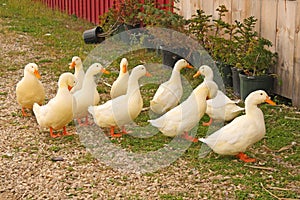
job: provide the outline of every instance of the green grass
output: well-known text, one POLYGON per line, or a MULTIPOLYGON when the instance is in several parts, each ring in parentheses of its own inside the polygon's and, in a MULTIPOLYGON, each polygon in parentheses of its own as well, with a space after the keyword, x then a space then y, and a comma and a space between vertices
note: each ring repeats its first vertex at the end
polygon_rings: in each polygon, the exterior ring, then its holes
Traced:
MULTIPOLYGON (((229 182, 239 188, 235 190, 235 199, 270 199, 274 198, 262 187, 262 185, 275 195, 282 198, 300 198, 300 193, 291 187, 300 183, 299 172, 299 162, 300 158, 299 147, 299 129, 300 121, 291 118, 300 118, 300 115, 295 108, 283 105, 277 100, 278 106, 261 105, 261 108, 265 115, 266 131, 266 137, 251 148, 246 153, 258 159, 256 164, 245 164, 230 156, 219 156, 211 152, 204 158, 199 158, 198 154, 202 143, 192 144, 181 158, 186 162, 189 168, 200 171, 204 177, 222 175, 222 177, 230 177, 229 182), (298 143, 282 151, 278 151, 283 147, 291 145, 292 141, 298 143)), ((85 58, 96 45, 87 45, 83 43, 82 32, 93 27, 94 25, 74 17, 48 9, 44 5, 26 0, 0 0, 0 17, 4 22, 5 30, 20 34, 27 34, 44 45, 32 46, 35 50, 49 52, 50 57, 43 57, 37 53, 32 59, 40 65, 47 67, 46 71, 54 71, 57 76, 61 73, 69 70, 67 66, 71 59, 75 55, 85 58), (52 35, 46 36, 47 32, 52 35)), ((133 152, 148 152, 157 150, 170 142, 171 138, 166 137, 159 133, 149 138, 138 138, 126 135, 120 139, 112 140, 114 144, 133 152)), ((145 50, 141 50, 122 55, 128 59, 130 69, 141 63, 161 63, 161 57, 154 52, 149 52, 145 50)), ((81 145, 77 136, 70 136, 59 139, 52 139, 46 138, 43 142, 53 145, 47 151, 54 152, 60 152, 69 151, 81 145)), ((144 101, 144 107, 147 107, 159 84, 153 83, 142 85, 141 90, 144 101)), ((111 64, 112 74, 103 76, 103 80, 111 84, 118 75, 120 57, 111 64)), ((135 121, 139 126, 148 126, 149 111, 143 111, 135 121)), ((191 85, 195 87, 201 82, 201 78, 195 79, 191 78, 195 70, 184 70, 182 74, 189 80, 191 85)), ((88 152, 86 155, 82 155, 76 160, 76 164, 86 164, 96 160, 88 152)), ((189 195, 184 193, 176 194, 161 194, 160 199, 184 199, 189 195)), ((99 93, 106 94, 101 101, 109 100, 109 88, 100 81, 98 88, 99 93)), ((205 136, 208 128, 201 125, 203 121, 209 121, 206 115, 199 123, 196 136, 205 136)), ((0 69, 14 71, 18 68, 13 65, 0 65, 0 69)), ((145 174, 152 177, 157 172, 145 174)), ((210 198, 215 198, 214 194, 207 194, 210 198)), ((33 154, 37 149, 29 149, 33 154)), ((12 52, 12 57, 19 52, 12 52)), ((219 184, 219 180, 215 180, 215 184, 219 184)), ((12 113, 16 118, 19 114, 12 113)), ((69 167, 69 172, 75 169, 69 167)), ((0 95, 7 95, 4 91, 0 95)), ((78 188, 79 193, 83 188, 78 188)))
POLYGON ((85 58, 90 50, 93 49, 93 45, 84 45, 82 37, 82 32, 95 26, 86 22, 86 21, 63 14, 58 11, 49 9, 43 4, 36 1, 20 0, 18 1, 0 0, 0 17, 5 20, 4 25, 6 25, 9 32, 14 32, 23 34, 27 34, 34 37, 36 41, 42 42, 43 45, 31 45, 37 52, 42 51, 48 51, 49 55, 57 55, 58 59, 43 58, 37 54, 31 61, 41 65, 46 66, 52 70, 61 72, 69 70, 67 66, 71 60, 72 56, 77 55, 83 58, 85 58))

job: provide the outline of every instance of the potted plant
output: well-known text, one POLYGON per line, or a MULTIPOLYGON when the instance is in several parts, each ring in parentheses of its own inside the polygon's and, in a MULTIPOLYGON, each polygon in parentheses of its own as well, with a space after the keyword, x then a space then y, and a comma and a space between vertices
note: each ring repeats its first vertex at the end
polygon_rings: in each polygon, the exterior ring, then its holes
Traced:
POLYGON ((168 66, 173 67, 175 63, 178 59, 184 58, 191 62, 192 62, 193 54, 194 53, 191 48, 187 48, 188 44, 182 36, 181 33, 186 33, 185 25, 187 24, 187 20, 186 20, 180 15, 171 11, 175 9, 172 5, 165 4, 161 7, 152 1, 152 4, 148 3, 149 4, 143 6, 143 12, 139 13, 139 17, 145 26, 148 36, 146 37, 147 41, 153 43, 153 46, 157 47, 162 56, 163 64, 168 66), (168 31, 170 29, 175 31, 168 31))
POLYGON ((272 46, 272 42, 262 37, 259 37, 257 32, 254 30, 257 20, 252 15, 251 17, 244 19, 242 23, 235 21, 237 27, 236 34, 234 38, 238 45, 236 49, 236 58, 237 56, 236 68, 235 68, 238 72, 240 84, 239 83, 241 99, 245 99, 250 92, 260 89, 265 89, 268 93, 272 93, 274 80, 274 74, 272 74, 272 70, 274 66, 277 62, 277 53, 274 53, 268 49, 272 46))
POLYGON ((235 64, 234 61, 235 61, 234 52, 236 44, 234 40, 233 41, 234 37, 236 25, 225 22, 223 18, 229 10, 224 5, 220 5, 216 10, 218 13, 217 19, 212 19, 212 15, 205 15, 203 10, 197 10, 197 14, 193 16, 191 20, 189 20, 189 33, 195 36, 195 37, 200 43, 209 53, 214 60, 216 65, 220 71, 223 81, 226 86, 232 86, 231 66, 235 64))
POLYGON ((249 48, 246 53, 241 59, 241 64, 243 68, 243 72, 239 74, 240 80, 241 98, 244 100, 251 92, 259 89, 263 89, 270 94, 273 90, 274 79, 274 75, 271 73, 273 68, 277 61, 277 53, 272 52, 267 48, 272 46, 272 43, 268 40, 259 36, 257 39, 250 42, 249 48))
POLYGON ((136 28, 140 28, 142 25, 142 23, 139 17, 139 13, 143 11, 142 10, 143 5, 140 0, 119 0, 115 1, 115 6, 111 7, 105 14, 100 16, 100 24, 99 24, 105 32, 111 33, 111 35, 115 34, 120 33, 121 40, 125 42, 126 43, 130 43, 130 38, 133 33, 131 30, 136 28))
POLYGON ((256 19, 252 16, 250 16, 250 17, 243 20, 243 22, 235 21, 236 30, 233 38, 235 42, 236 46, 234 55, 235 59, 235 64, 234 62, 232 69, 231 67, 232 73, 233 87, 233 91, 235 95, 240 96, 240 79, 239 75, 243 70, 241 58, 242 60, 249 48, 250 42, 255 39, 258 35, 256 31, 254 30, 257 19, 256 19))
POLYGON ((223 20, 223 17, 229 12, 225 5, 220 5, 216 10, 218 13, 218 19, 213 20, 214 24, 214 34, 210 36, 211 44, 209 49, 210 53, 215 60, 220 72, 224 82, 225 86, 233 87, 232 72, 232 68, 236 65, 237 59, 235 52, 238 44, 235 38, 237 33, 236 28, 237 28, 236 24, 231 24, 223 20))

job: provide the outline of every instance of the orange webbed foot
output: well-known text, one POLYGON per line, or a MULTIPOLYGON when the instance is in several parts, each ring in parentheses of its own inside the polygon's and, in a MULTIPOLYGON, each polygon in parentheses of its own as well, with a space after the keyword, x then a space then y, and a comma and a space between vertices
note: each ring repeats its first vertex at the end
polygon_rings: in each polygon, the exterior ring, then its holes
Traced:
POLYGON ((188 132, 185 132, 182 136, 183 138, 189 141, 194 142, 198 142, 198 139, 188 135, 188 132))
POLYGON ((50 127, 50 135, 52 138, 56 138, 62 136, 59 134, 54 134, 53 132, 53 128, 50 127))
POLYGON ((88 126, 89 124, 88 120, 84 121, 86 122, 81 122, 83 121, 79 118, 77 120, 79 126, 88 126))
POLYGON ((63 127, 63 130, 62 135, 67 136, 73 135, 73 133, 70 133, 66 131, 66 127, 63 127))
POLYGON ((202 125, 205 126, 210 126, 211 125, 213 120, 212 119, 211 117, 210 120, 207 122, 203 122, 202 125))
POLYGON ((29 115, 25 112, 25 108, 23 107, 22 107, 22 113, 23 117, 27 117, 29 115))
POLYGON ((236 157, 243 161, 247 163, 254 162, 256 162, 256 159, 252 158, 250 158, 245 154, 241 152, 240 153, 236 155, 236 157))
POLYGON ((122 129, 121 135, 122 133, 123 135, 132 133, 132 131, 127 131, 124 126, 122 129))
POLYGON ((117 138, 122 136, 123 135, 119 133, 119 134, 114 133, 114 128, 113 125, 110 129, 110 134, 112 138, 117 138))

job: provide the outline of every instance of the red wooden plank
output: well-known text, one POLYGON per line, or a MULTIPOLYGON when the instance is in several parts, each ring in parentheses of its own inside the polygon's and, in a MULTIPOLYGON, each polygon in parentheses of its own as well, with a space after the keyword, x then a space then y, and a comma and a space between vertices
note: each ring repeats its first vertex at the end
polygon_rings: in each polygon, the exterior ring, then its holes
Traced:
POLYGON ((87 0, 86 3, 86 12, 87 20, 91 22, 92 18, 91 20, 91 8, 92 10, 91 5, 91 1, 93 0, 87 0))
POLYGON ((90 14, 91 16, 91 22, 95 23, 95 11, 96 7, 95 9, 96 3, 95 5, 95 0, 91 0, 91 5, 90 3, 91 7, 91 10, 90 8, 91 12, 90 14))
POLYGON ((105 4, 104 0, 102 0, 100 4, 99 5, 99 13, 101 16, 104 12, 104 4, 105 4))
POLYGON ((55 0, 55 1, 54 5, 55 3, 54 8, 57 9, 58 7, 59 0, 55 0))
POLYGON ((97 0, 96 3, 95 9, 96 7, 95 12, 95 23, 98 24, 99 24, 99 17, 98 17, 100 14, 101 4, 100 6, 101 3, 97 0))
POLYGON ((76 0, 72 0, 72 14, 77 16, 76 11, 76 0))
POLYGON ((82 13, 81 14, 83 19, 87 19, 86 12, 87 7, 86 6, 86 0, 82 0, 81 3, 82 3, 81 6, 82 9, 81 10, 82 13))
POLYGON ((103 14, 108 11, 109 7, 109 1, 111 0, 105 0, 104 11, 104 12, 100 14, 103 14))
POLYGON ((63 10, 63 0, 58 1, 59 5, 58 3, 59 7, 59 8, 62 12, 63 10))
POLYGON ((64 12, 66 7, 66 5, 65 7, 66 3, 67 0, 62 0, 62 4, 61 7, 64 12))
POLYGON ((70 4, 70 0, 66 0, 66 10, 69 15, 71 14, 70 4))
POLYGON ((75 15, 79 17, 79 2, 76 0, 74 1, 75 5, 75 9, 74 12, 75 10, 75 15))
POLYGON ((82 13, 83 9, 82 3, 83 4, 82 0, 80 0, 79 3, 79 8, 78 6, 79 10, 78 8, 79 14, 78 16, 81 18, 83 18, 83 11, 82 13))

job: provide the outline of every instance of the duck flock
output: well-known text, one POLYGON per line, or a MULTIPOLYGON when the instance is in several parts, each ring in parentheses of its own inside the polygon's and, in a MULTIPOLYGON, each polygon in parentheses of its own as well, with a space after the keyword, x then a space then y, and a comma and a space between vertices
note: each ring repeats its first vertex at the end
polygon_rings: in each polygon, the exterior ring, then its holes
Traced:
MULTIPOLYGON (((167 137, 174 137, 179 135, 183 138, 192 142, 202 142, 206 144, 216 153, 222 155, 234 155, 244 162, 255 162, 255 158, 250 158, 244 153, 249 147, 263 138, 266 132, 263 113, 257 105, 266 102, 274 106, 275 104, 264 90, 258 90, 249 94, 245 101, 245 108, 238 107, 237 102, 227 97, 222 91, 218 90, 218 86, 213 80, 213 71, 208 65, 202 65, 194 76, 204 75, 204 81, 193 90, 187 99, 180 103, 183 92, 180 73, 182 68, 193 68, 184 58, 176 62, 169 80, 161 84, 150 102, 150 110, 157 114, 158 118, 147 121, 167 137), (213 120, 231 121, 224 126, 205 138, 197 138, 190 136, 189 132, 197 125, 205 113, 210 117, 210 121, 202 125, 209 126, 213 120), (245 115, 240 113, 245 110, 245 115)), ((41 76, 35 63, 30 63, 25 66, 24 75, 17 84, 16 89, 17 102, 21 106, 23 116, 27 116, 26 109, 32 109, 40 128, 49 128, 50 136, 54 138, 64 135, 70 135, 65 128, 72 120, 76 119, 79 125, 84 126, 89 125, 88 115, 91 114, 95 123, 100 127, 110 127, 110 137, 120 137, 127 132, 124 126, 136 119, 143 109, 143 99, 140 90, 139 79, 144 76, 151 76, 144 65, 139 65, 133 68, 129 75, 128 68, 128 62, 126 58, 121 59, 119 76, 112 85, 110 93, 111 100, 99 105, 100 98, 94 78, 97 74, 110 73, 99 63, 94 63, 84 73, 82 61, 78 56, 74 56, 70 65, 70 69, 75 69, 74 74, 67 72, 60 75, 58 82, 58 89, 55 97, 45 104, 45 90, 40 80, 41 76), (120 129, 119 133, 115 132, 116 127, 120 129), (55 131, 63 129, 62 134, 55 131)))

